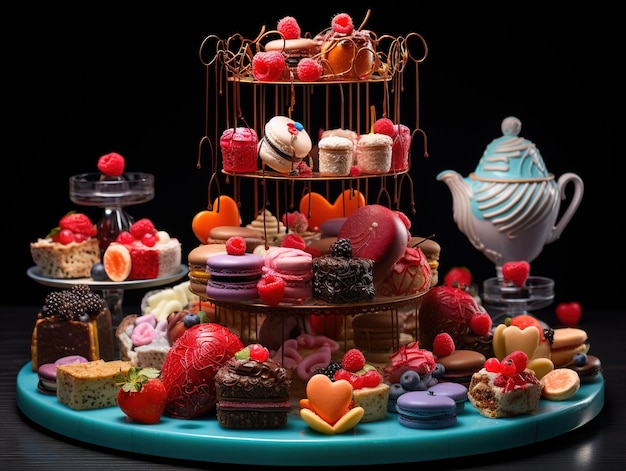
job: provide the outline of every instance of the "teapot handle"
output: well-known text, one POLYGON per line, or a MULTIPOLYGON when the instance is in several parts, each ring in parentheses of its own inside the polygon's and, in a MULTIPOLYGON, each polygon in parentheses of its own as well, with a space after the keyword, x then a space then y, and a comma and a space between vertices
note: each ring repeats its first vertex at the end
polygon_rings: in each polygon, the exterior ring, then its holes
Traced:
POLYGON ((573 173, 565 173, 559 178, 557 183, 560 191, 560 196, 562 201, 566 199, 566 188, 569 183, 574 184, 574 193, 570 202, 567 208, 556 225, 553 228, 546 242, 544 243, 548 244, 558 239, 578 208, 584 192, 584 185, 582 179, 577 175, 573 173))

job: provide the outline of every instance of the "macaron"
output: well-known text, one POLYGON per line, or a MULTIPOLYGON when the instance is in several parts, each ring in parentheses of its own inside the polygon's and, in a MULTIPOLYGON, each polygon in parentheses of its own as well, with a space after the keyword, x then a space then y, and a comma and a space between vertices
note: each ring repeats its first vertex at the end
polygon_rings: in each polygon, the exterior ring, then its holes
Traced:
POLYGON ((440 382, 428 388, 428 391, 430 391, 437 395, 442 395, 450 397, 456 402, 456 413, 457 415, 464 411, 465 404, 468 400, 467 391, 468 393, 468 388, 462 384, 451 382, 440 382))
POLYGON ((588 338, 585 330, 578 328, 568 327, 558 328, 553 330, 553 339, 550 350, 550 358, 555 366, 557 367, 566 365, 573 361, 573 358, 576 353, 587 353, 589 347, 587 343, 588 338))
POLYGON ((70 356, 61 357, 53 363, 46 363, 39 366, 38 371, 38 386, 37 384, 38 391, 44 394, 56 395, 57 387, 57 366, 61 366, 71 364, 88 362, 87 358, 80 355, 68 355, 70 356))
POLYGON ((482 353, 472 350, 457 349, 452 354, 438 358, 437 361, 443 366, 445 371, 438 379, 443 382, 446 381, 458 383, 468 386, 474 373, 480 370, 484 365, 486 358, 482 353))
POLYGON ((225 244, 230 237, 242 237, 246 243, 246 252, 252 253, 255 247, 259 245, 266 244, 262 232, 243 226, 216 226, 210 230, 208 241, 209 244, 225 244))
POLYGON ((259 142, 258 149, 258 154, 264 164, 281 174, 288 174, 293 171, 304 158, 308 155, 312 148, 312 143, 310 137, 301 124, 285 116, 278 115, 271 118, 265 125, 263 137, 259 142))
POLYGON ((327 219, 321 223, 319 227, 321 235, 321 238, 336 238, 341 228, 345 222, 347 218, 345 217, 336 217, 327 219))
POLYGON ((206 269, 207 259, 215 255, 222 254, 226 254, 226 248, 225 244, 202 244, 191 250, 188 256, 188 265, 189 269, 188 276, 190 282, 189 287, 190 291, 199 296, 206 296, 206 286, 210 276, 206 269))
POLYGON ((579 376, 582 383, 587 383, 595 381, 602 370, 602 367, 600 359, 594 355, 582 354, 574 357, 573 363, 566 366, 566 367, 575 371, 579 376))
POLYGON ((456 416, 457 405, 455 400, 449 396, 436 394, 431 391, 412 391, 403 394, 398 397, 396 401, 396 409, 398 413, 398 421, 400 425, 411 428, 418 429, 437 429, 451 427, 457 423, 457 414, 456 416))
POLYGON ((227 253, 212 256, 207 259, 206 270, 210 276, 207 282, 206 295, 215 300, 230 301, 250 301, 258 298, 257 282, 261 278, 264 261, 263 257, 254 254, 246 253, 239 255, 232 255, 227 253))
POLYGON ((439 280, 438 278, 439 274, 438 272, 441 249, 441 246, 435 241, 429 238, 419 237, 414 236, 409 240, 408 247, 419 247, 427 258, 431 271, 431 288, 437 285, 439 280))

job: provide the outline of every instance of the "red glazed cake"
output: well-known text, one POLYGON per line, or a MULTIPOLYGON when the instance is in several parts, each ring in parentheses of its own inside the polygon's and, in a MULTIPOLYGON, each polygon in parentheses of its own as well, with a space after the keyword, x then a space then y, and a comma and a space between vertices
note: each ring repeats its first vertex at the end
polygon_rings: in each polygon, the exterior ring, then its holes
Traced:
POLYGON ((255 172, 258 168, 258 159, 257 152, 258 138, 254 129, 245 127, 227 128, 222 134, 220 140, 220 146, 222 154, 222 159, 223 169, 228 172, 255 172))

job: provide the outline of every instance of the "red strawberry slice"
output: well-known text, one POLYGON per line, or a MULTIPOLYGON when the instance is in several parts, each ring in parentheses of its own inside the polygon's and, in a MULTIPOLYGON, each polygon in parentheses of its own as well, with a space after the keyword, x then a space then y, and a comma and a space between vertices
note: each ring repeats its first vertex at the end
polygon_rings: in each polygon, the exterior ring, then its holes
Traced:
POLYGON ((518 287, 523 287, 528 279, 530 271, 530 266, 529 262, 525 261, 510 261, 503 264, 502 269, 502 275, 505 282, 509 282, 518 287))
POLYGON ((227 328, 217 323, 200 323, 188 329, 175 342, 166 355, 161 371, 161 379, 168 392, 168 396, 165 413, 174 417, 190 419, 199 417, 211 411, 216 404, 215 374, 224 365, 240 350, 245 347, 238 336, 227 328))

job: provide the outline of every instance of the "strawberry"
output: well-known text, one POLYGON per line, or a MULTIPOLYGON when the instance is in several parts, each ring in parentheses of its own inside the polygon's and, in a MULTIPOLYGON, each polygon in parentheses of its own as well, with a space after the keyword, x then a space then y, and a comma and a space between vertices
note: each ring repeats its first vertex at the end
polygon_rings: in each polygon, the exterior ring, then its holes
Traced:
POLYGON ((154 368, 139 368, 131 367, 126 375, 120 374, 118 378, 120 389, 117 396, 118 405, 129 420, 147 424, 155 424, 159 422, 165 408, 167 399, 167 392, 165 387, 159 378, 160 371, 154 368))
POLYGON ((455 287, 463 289, 470 286, 472 282, 472 274, 470 270, 466 267, 462 266, 456 266, 458 267, 453 267, 448 271, 444 277, 444 285, 449 286, 455 287))
POLYGON ((88 217, 84 213, 71 212, 61 218, 59 222, 59 226, 61 230, 67 229, 74 233, 78 233, 93 237, 97 235, 97 230, 95 226, 88 217))
POLYGON ((530 271, 530 266, 529 262, 521 260, 523 261, 512 261, 504 263, 502 267, 502 275, 505 282, 511 283, 515 286, 520 287, 524 286, 528 278, 530 271))
POLYGON ((117 177, 122 175, 124 171, 125 165, 125 160, 123 156, 115 152, 111 152, 100 157, 97 164, 97 168, 101 171, 100 172, 106 176, 113 177, 117 177))
POLYGON ((433 341, 433 353, 438 357, 443 357, 447 356, 451 354, 455 351, 455 345, 453 340, 450 334, 446 332, 443 332, 436 335, 433 341))
POLYGON ((558 319, 562 324, 567 325, 575 325, 579 322, 582 315, 582 307, 580 303, 574 301, 567 303, 559 303, 556 307, 556 315, 558 319))
POLYGON ((365 363, 365 358, 362 352, 359 349, 353 348, 347 351, 344 355, 341 362, 342 368, 352 373, 354 373, 360 370, 364 367, 365 363))
POLYGON ((470 327, 474 334, 481 336, 487 336, 491 330, 492 326, 492 320, 489 314, 485 312, 480 313, 476 313, 471 317, 470 322, 470 327))

